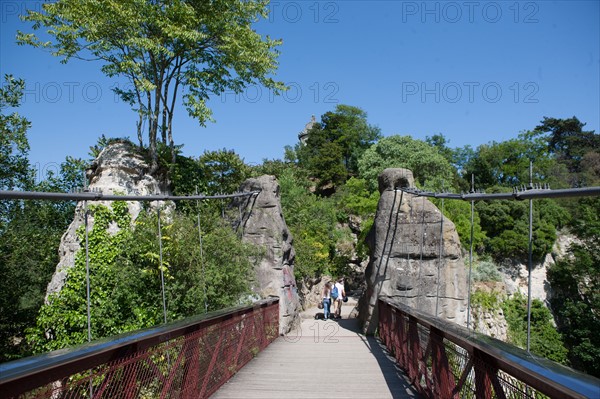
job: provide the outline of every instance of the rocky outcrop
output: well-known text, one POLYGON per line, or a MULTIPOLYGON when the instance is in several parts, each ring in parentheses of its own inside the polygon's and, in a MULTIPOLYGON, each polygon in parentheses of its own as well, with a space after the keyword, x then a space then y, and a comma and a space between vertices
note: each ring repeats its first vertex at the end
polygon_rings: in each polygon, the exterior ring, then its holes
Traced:
POLYGON ((442 215, 439 209, 423 197, 418 197, 396 190, 401 187, 414 187, 414 179, 411 171, 406 169, 385 169, 379 177, 379 190, 381 195, 374 224, 366 240, 370 250, 370 261, 365 273, 367 288, 359 303, 359 316, 363 325, 363 333, 373 333, 377 326, 377 299, 381 296, 387 296, 398 300, 407 305, 459 324, 464 325, 466 320, 467 298, 467 281, 458 234, 453 223, 442 215), (440 243, 443 243, 440 262, 440 243))
POLYGON ((507 331, 508 333, 508 325, 504 316, 502 308, 492 309, 485 309, 481 307, 473 307, 472 309, 473 327, 474 331, 500 340, 506 342, 508 338, 507 331))
MULTIPOLYGON (((531 295, 533 299, 539 299, 548 307, 550 307, 550 299, 552 295, 552 290, 547 277, 548 270, 561 258, 569 256, 569 250, 570 246, 576 243, 580 243, 576 236, 566 231, 560 231, 554 244, 551 253, 546 255, 543 261, 533 263, 531 273, 531 295)), ((517 261, 502 266, 499 270, 506 286, 506 291, 509 295, 513 295, 517 293, 528 296, 529 269, 527 264, 517 261)))
POLYGON ((265 175, 260 177, 246 180, 241 186, 240 191, 245 192, 259 191, 257 195, 250 197, 239 198, 233 201, 233 206, 244 209, 239 227, 242 231, 243 240, 264 248, 265 254, 259 265, 255 268, 256 276, 256 282, 252 288, 255 293, 262 298, 277 295, 280 299, 280 334, 285 334, 299 324, 301 307, 294 275, 294 264, 295 254, 292 244, 292 237, 283 217, 280 199, 280 187, 275 177, 265 175))
POLYGON ((501 282, 474 282, 472 288, 472 297, 479 292, 497 298, 497 303, 490 304, 478 303, 472 303, 471 313, 472 327, 477 332, 506 342, 508 338, 508 324, 504 315, 502 307, 500 305, 507 297, 505 284, 501 282))
MULTIPOLYGON (((89 190, 108 194, 148 195, 153 194, 165 194, 158 181, 148 174, 149 167, 142 157, 135 153, 133 148, 129 143, 114 143, 106 147, 92 164, 87 173, 89 184, 89 190)), ((75 254, 80 249, 81 244, 76 234, 77 229, 85 223, 84 202, 79 202, 76 206, 74 219, 62 237, 59 249, 60 259, 46 292, 46 303, 50 294, 58 293, 64 285, 69 271, 75 264, 75 254)), ((134 201, 128 201, 128 207, 133 221, 137 218, 142 206, 140 202, 134 201)), ((87 205, 100 204, 110 207, 112 202, 104 201, 89 201, 87 205)), ((91 230, 95 221, 91 213, 88 217, 88 225, 91 230)))

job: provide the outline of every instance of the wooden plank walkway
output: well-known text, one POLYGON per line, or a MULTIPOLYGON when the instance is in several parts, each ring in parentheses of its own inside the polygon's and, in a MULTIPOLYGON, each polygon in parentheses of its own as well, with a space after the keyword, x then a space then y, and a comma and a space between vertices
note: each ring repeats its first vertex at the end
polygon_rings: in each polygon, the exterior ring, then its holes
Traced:
POLYGON ((320 310, 310 309, 302 314, 301 329, 292 333, 285 337, 280 337, 243 368, 211 398, 218 399, 248 398, 265 399, 353 398, 394 399, 419 398, 402 372, 397 369, 392 359, 388 357, 375 338, 359 334, 358 321, 348 316, 356 303, 351 300, 342 307, 342 319, 337 321, 314 320, 313 315, 320 310))

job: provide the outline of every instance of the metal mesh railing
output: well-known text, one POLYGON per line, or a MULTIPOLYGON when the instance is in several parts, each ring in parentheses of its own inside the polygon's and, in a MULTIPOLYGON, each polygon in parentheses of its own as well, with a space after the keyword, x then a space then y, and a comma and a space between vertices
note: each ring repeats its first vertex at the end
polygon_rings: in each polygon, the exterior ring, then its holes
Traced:
POLYGON ((63 350, 0 365, 0 396, 10 398, 202 398, 209 396, 278 336, 279 300, 275 298, 256 303, 252 306, 220 311, 147 330, 140 331, 85 345, 67 351, 63 350))
POLYGON ((463 327, 439 320, 400 303, 380 298, 379 303, 379 337, 407 375, 413 385, 422 396, 434 399, 467 398, 501 399, 585 398, 591 398, 600 393, 600 381, 545 359, 538 358, 510 345, 476 333, 463 327))

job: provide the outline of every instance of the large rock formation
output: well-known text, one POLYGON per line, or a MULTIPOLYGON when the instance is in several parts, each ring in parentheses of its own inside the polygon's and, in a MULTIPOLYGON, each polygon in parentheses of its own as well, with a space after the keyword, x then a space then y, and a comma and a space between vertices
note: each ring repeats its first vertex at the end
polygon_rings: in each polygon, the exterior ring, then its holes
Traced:
POLYGON ((460 241, 454 224, 442 215, 439 209, 428 200, 396 190, 401 187, 414 187, 414 179, 411 171, 406 169, 385 169, 379 177, 379 190, 381 195, 374 224, 367 238, 371 256, 365 274, 367 289, 359 303, 359 315, 365 333, 373 333, 377 327, 377 299, 381 296, 392 297, 410 306, 459 324, 465 324, 467 305, 467 278, 461 254, 460 241), (440 260, 440 246, 443 240, 440 260))
POLYGON ((294 273, 294 262, 295 254, 292 244, 292 237, 283 217, 280 199, 280 187, 275 177, 265 175, 258 178, 246 180, 241 186, 240 191, 245 192, 259 191, 258 195, 251 197, 240 198, 234 201, 232 205, 243 207, 244 211, 242 215, 241 226, 243 239, 265 249, 266 253, 261 262, 255 270, 256 274, 256 285, 252 287, 253 291, 261 297, 276 296, 280 297, 280 333, 285 334, 300 323, 299 313, 301 308, 294 273))
MULTIPOLYGON (((136 153, 129 143, 112 143, 104 149, 86 172, 89 183, 89 190, 109 194, 149 195, 154 194, 165 194, 158 181, 148 174, 149 167, 142 157, 136 153)), ((75 264, 75 253, 80 249, 81 244, 76 234, 77 229, 85 223, 84 202, 79 202, 76 207, 74 219, 62 237, 59 249, 60 260, 45 293, 47 302, 48 296, 61 290, 65 283, 68 272, 75 264)), ((128 201, 128 207, 132 217, 132 221, 136 219, 141 209, 141 203, 136 201, 128 201)), ((104 201, 90 201, 87 205, 100 204, 110 207, 112 202, 104 201)), ((88 215, 88 226, 91 231, 94 221, 93 215, 88 215)))

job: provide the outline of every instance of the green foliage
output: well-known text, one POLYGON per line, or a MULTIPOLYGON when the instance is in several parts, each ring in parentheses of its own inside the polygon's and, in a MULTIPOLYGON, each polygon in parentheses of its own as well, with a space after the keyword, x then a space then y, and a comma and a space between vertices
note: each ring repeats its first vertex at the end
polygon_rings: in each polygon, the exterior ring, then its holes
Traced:
MULTIPOLYGON (((178 156, 175 163, 171 169, 170 177, 173 188, 173 194, 179 196, 190 195, 199 193, 203 193, 206 186, 202 172, 197 160, 192 157, 178 156)), ((178 207, 182 206, 186 208, 192 205, 187 201, 178 204, 178 207)))
POLYGON ((568 183, 579 186, 597 184, 600 180, 600 134, 597 134, 593 131, 583 131, 585 124, 574 117, 567 119, 561 119, 544 117, 540 124, 535 128, 534 132, 542 138, 547 144, 547 150, 556 155, 558 161, 566 166, 570 174, 568 183))
POLYGON ((271 160, 263 159, 263 162, 259 165, 252 167, 251 177, 258 177, 264 175, 270 175, 274 176, 279 179, 286 169, 293 167, 293 165, 289 162, 283 161, 276 159, 271 160))
MULTIPOLYGON (((172 184, 173 194, 182 196, 198 194, 213 195, 222 193, 229 194, 237 191, 243 181, 252 175, 253 171, 239 156, 234 150, 223 149, 215 151, 206 151, 198 158, 181 156, 177 156, 176 163, 171 165, 169 176, 172 184)), ((185 213, 197 213, 196 204, 188 201, 182 201, 177 204, 179 210, 185 213)), ((203 209, 221 210, 223 203, 219 201, 212 201, 203 205, 203 209)))
POLYGON ((366 244, 366 237, 372 226, 377 208, 380 195, 377 190, 370 192, 368 189, 368 184, 366 180, 352 177, 339 189, 333 197, 336 204, 337 209, 343 212, 342 218, 338 217, 342 222, 352 218, 351 223, 359 223, 358 241, 356 244, 356 253, 360 259, 364 259, 368 257, 368 248, 366 244))
POLYGON ((296 277, 314 276, 329 272, 333 265, 332 260, 336 240, 335 227, 337 220, 337 211, 333 203, 330 199, 318 197, 307 190, 311 183, 295 175, 292 169, 282 175, 279 181, 281 189, 281 200, 287 224, 294 238, 294 246, 296 250, 296 265, 295 269, 296 277))
POLYGON ((61 237, 68 225, 73 214, 73 205, 41 201, 22 201, 11 213, 6 231, 0 235, 0 362, 29 355, 30 351, 24 339, 24 330, 34 324, 38 310, 42 305, 47 285, 58 261, 58 248, 61 237))
POLYGON ((476 151, 469 156, 463 167, 463 178, 470 184, 472 173, 474 176, 475 188, 486 189, 493 186, 499 186, 512 187, 529 184, 529 172, 530 162, 534 163, 534 171, 533 178, 536 183, 546 182, 555 185, 556 181, 553 176, 558 173, 558 166, 547 150, 545 140, 528 132, 519 135, 518 139, 513 139, 498 143, 493 142, 479 146, 476 151))
POLYGON ((366 112, 359 108, 346 105, 337 105, 335 112, 328 112, 321 116, 321 123, 316 123, 308 133, 308 137, 305 144, 300 143, 296 146, 295 155, 288 149, 286 155, 290 159, 297 157, 299 166, 307 169, 311 176, 318 178, 318 188, 323 188, 330 185, 338 186, 344 183, 349 176, 355 175, 358 171, 358 160, 367 148, 381 137, 379 128, 369 125, 366 112))
MULTIPOLYGON (((471 244, 471 204, 464 201, 451 200, 444 202, 444 215, 454 223, 462 245, 464 249, 469 249, 471 244)), ((486 233, 482 230, 480 216, 476 209, 474 209, 473 221, 473 249, 477 252, 482 252, 484 249, 484 244, 487 238, 486 233)), ((432 203, 441 208, 441 200, 437 199, 431 199, 432 203)))
POLYGON ((452 164, 454 163, 455 154, 453 150, 447 146, 449 142, 445 136, 441 134, 436 134, 431 137, 427 136, 425 141, 430 145, 438 150, 438 151, 446 160, 452 164))
POLYGON ((239 94, 248 84, 260 83, 278 93, 285 88, 283 84, 269 77, 277 68, 278 47, 282 41, 263 37, 253 29, 253 24, 268 14, 268 0, 239 1, 231 0, 202 1, 198 0, 164 1, 131 0, 99 2, 95 0, 61 0, 51 3, 43 3, 41 12, 30 10, 22 19, 33 23, 33 30, 45 29, 51 40, 43 41, 33 33, 18 32, 18 43, 49 49, 51 53, 66 62, 72 58, 102 60, 101 71, 110 77, 123 76, 131 83, 132 89, 115 88, 115 92, 138 113, 138 138, 142 146, 141 126, 146 122, 153 170, 157 167, 157 135, 174 150, 172 123, 176 100, 182 101, 190 116, 199 120, 201 126, 212 117, 206 102, 211 94, 220 94, 229 90, 239 94))
POLYGON ((495 292, 486 292, 482 290, 478 289, 472 293, 471 298, 471 303, 472 307, 479 307, 486 311, 494 311, 500 308, 500 301, 499 294, 495 292))
MULTIPOLYGON (((251 245, 242 243, 231 228, 225 225, 218 215, 202 212, 202 253, 200 252, 198 227, 195 218, 183 215, 177 212, 169 216, 169 221, 162 226, 163 256, 168 312, 168 319, 173 320, 205 312, 205 303, 209 310, 216 310, 239 303, 240 299, 248 293, 248 284, 251 280, 252 260, 259 261, 262 255, 259 249, 251 245)), ((136 221, 135 229, 132 233, 125 252, 120 255, 121 264, 130 268, 156 284, 153 297, 132 301, 143 304, 142 309, 151 303, 158 307, 160 303, 160 281, 158 259, 159 249, 156 237, 157 222, 155 213, 143 213, 136 221)), ((124 289, 123 292, 146 293, 144 285, 130 289, 124 289)))
POLYGON ((201 173, 204 179, 204 187, 206 194, 213 195, 219 193, 232 193, 238 190, 241 184, 250 174, 251 170, 244 162, 234 150, 229 150, 223 149, 215 151, 205 151, 203 155, 199 157, 198 162, 201 173))
POLYGON ((600 337, 597 333, 600 329, 600 234, 598 234, 600 213, 600 197, 580 199, 580 210, 576 230, 583 240, 581 244, 573 245, 570 249, 570 256, 559 260, 548 270, 548 279, 553 289, 551 304, 566 345, 569 349, 569 358, 573 366, 578 369, 600 378, 600 337))
MULTIPOLYGON (((31 354, 24 338, 24 329, 33 324, 38 310, 43 303, 46 287, 58 260, 58 247, 61 237, 72 218, 74 206, 72 202, 28 201, 16 201, 2 200, 0 204, 0 361, 5 361, 31 354)), ((5 85, 0 88, 0 189, 22 189, 36 191, 64 192, 81 186, 83 178, 83 161, 68 157, 61 167, 60 173, 56 175, 49 173, 46 180, 36 184, 33 179, 35 175, 28 162, 27 155, 29 147, 26 132, 29 122, 14 112, 9 115, 4 114, 7 109, 18 107, 25 83, 7 74, 5 85)))
MULTIPOLYGON (((507 253, 522 260, 527 259, 529 248, 529 206, 528 202, 501 200, 503 201, 482 201, 475 203, 483 227, 488 238, 486 245, 486 252, 498 260, 505 258, 507 253)), ((550 252, 556 239, 556 223, 558 224, 568 213, 552 200, 534 200, 533 225, 533 246, 532 250, 534 260, 540 260, 550 252)))
MULTIPOLYGON (((530 348, 531 352, 539 356, 564 364, 568 364, 567 357, 567 350, 564 346, 561 335, 551 323, 552 317, 550 312, 539 299, 533 299, 531 309, 531 331, 530 348)), ((527 298, 521 295, 517 295, 512 298, 505 300, 502 304, 502 308, 508 324, 508 338, 511 343, 522 348, 526 348, 527 336, 527 298)))
MULTIPOLYGON (((7 113, 8 109, 13 108, 17 108, 20 104, 23 94, 25 83, 22 79, 16 79, 11 75, 4 75, 4 84, 0 86, 0 190, 7 190, 22 188, 31 182, 31 177, 27 157, 29 149, 29 144, 26 135, 27 130, 30 126, 30 122, 26 119, 20 116, 17 112, 7 113)), ((0 220, 3 216, 4 215, 0 215, 0 220)))
MULTIPOLYGON (((133 229, 126 203, 116 201, 110 209, 101 205, 90 207, 93 217, 93 228, 88 232, 90 273, 92 338, 96 339, 158 324, 163 321, 160 275, 161 268, 166 282, 167 320, 173 320, 205 311, 205 304, 212 310, 239 303, 249 291, 251 259, 259 260, 261 255, 255 248, 242 244, 231 228, 222 225, 219 219, 206 217, 203 239, 204 254, 200 253, 198 230, 193 219, 174 213, 162 218, 163 264, 160 264, 156 214, 147 210, 141 212, 133 229)), ((74 268, 69 270, 65 285, 59 293, 51 296, 48 304, 41 308, 36 325, 28 331, 27 339, 35 352, 47 351, 85 342, 87 338, 86 305, 86 259, 84 249, 76 253, 74 268)), ((84 242, 84 226, 78 229, 79 242, 84 242)))
POLYGON ((396 135, 383 138, 364 152, 358 162, 358 168, 361 177, 367 181, 371 190, 377 190, 377 177, 385 168, 406 168, 412 170, 416 184, 422 188, 435 191, 442 191, 442 186, 448 190, 454 183, 454 174, 452 166, 436 149, 424 141, 413 139, 409 136, 400 136, 396 135))
POLYGON ((294 238, 294 245, 296 252, 296 263, 295 272, 297 278, 318 276, 323 274, 334 275, 341 275, 345 274, 350 254, 349 242, 351 241, 349 231, 338 225, 338 220, 343 220, 345 216, 339 211, 334 198, 320 197, 310 192, 311 182, 303 176, 302 171, 292 168, 285 171, 279 179, 281 190, 281 200, 287 224, 294 238))
POLYGON ((371 192, 368 189, 368 184, 366 180, 352 177, 336 192, 335 198, 337 207, 348 214, 356 215, 365 218, 374 218, 380 196, 378 190, 371 192))
POLYGON ((124 143, 128 144, 132 146, 134 145, 129 138, 124 137, 122 138, 116 138, 106 137, 103 133, 97 140, 96 144, 89 147, 88 155, 93 159, 97 158, 104 149, 111 144, 118 143, 124 143))
MULTIPOLYGON (((97 338, 113 335, 123 332, 116 324, 114 315, 119 311, 119 298, 114 295, 114 287, 120 279, 114 266, 117 254, 122 250, 126 236, 129 232, 130 217, 125 202, 115 202, 112 210, 101 205, 89 207, 94 217, 93 227, 89 233, 90 285, 94 290, 91 295, 93 328, 92 336, 97 338), (108 225, 114 222, 122 229, 112 235, 107 231, 108 225)), ((82 343, 87 340, 86 323, 86 260, 85 251, 79 250, 75 257, 75 267, 70 270, 66 283, 59 295, 51 295, 48 299, 49 304, 41 307, 36 326, 28 331, 28 340, 35 352, 48 351, 82 343), (45 340, 45 334, 49 336, 49 340, 45 340)), ((84 243, 85 227, 81 225, 77 230, 79 241, 84 243)))
POLYGON ((497 282, 502 280, 502 278, 495 263, 491 261, 487 260, 482 260, 484 261, 473 262, 472 280, 482 282, 497 282))
POLYGON ((596 239, 600 236, 600 197, 592 197, 590 198, 582 198, 578 200, 574 213, 571 224, 575 233, 584 240, 588 241, 596 239))

